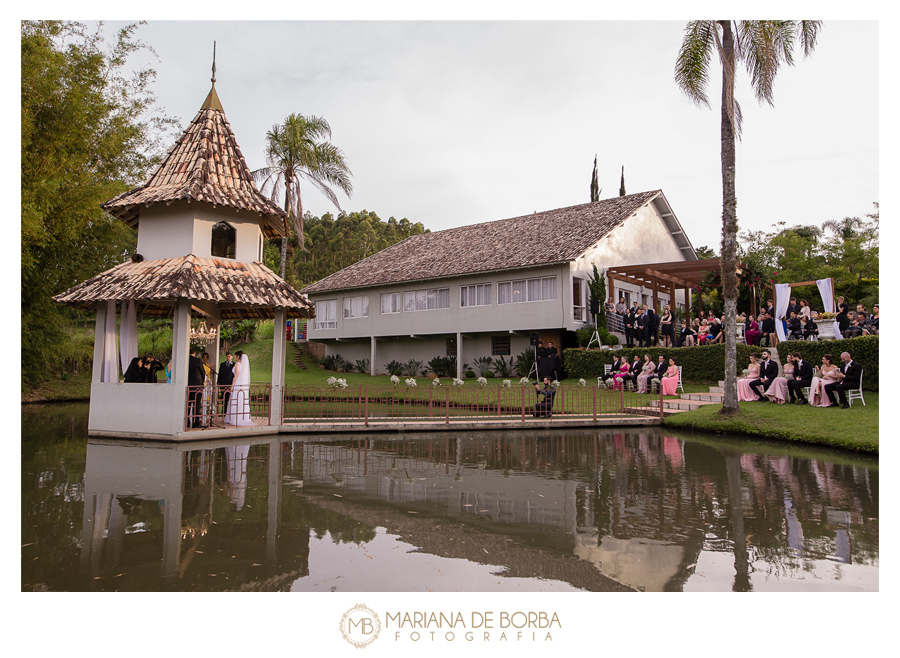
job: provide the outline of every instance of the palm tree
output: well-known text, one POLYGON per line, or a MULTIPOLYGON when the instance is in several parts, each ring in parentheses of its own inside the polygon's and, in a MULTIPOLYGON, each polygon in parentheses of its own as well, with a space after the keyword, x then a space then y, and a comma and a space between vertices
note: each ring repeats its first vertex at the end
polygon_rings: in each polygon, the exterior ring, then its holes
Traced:
POLYGON ((858 218, 845 217, 841 220, 827 220, 822 225, 822 230, 826 229, 830 230, 837 235, 844 241, 850 240, 858 235, 858 229, 862 227, 864 222, 858 218))
POLYGON ((292 114, 280 125, 275 125, 267 134, 266 160, 267 166, 253 172, 254 180, 258 183, 263 194, 269 194, 273 202, 277 202, 284 189, 284 209, 288 216, 287 229, 288 235, 282 238, 280 276, 284 279, 287 256, 287 238, 292 224, 297 234, 301 249, 305 250, 305 242, 302 198, 300 188, 301 179, 309 181, 317 188, 341 211, 336 195, 330 186, 339 187, 348 197, 352 195, 351 172, 346 164, 343 151, 323 139, 331 137, 331 130, 327 121, 321 117, 292 114))
POLYGON ((718 54, 723 73, 721 113, 721 159, 723 191, 721 278, 725 303, 726 358, 725 367, 725 392, 722 414, 738 413, 736 366, 736 341, 735 330, 737 298, 737 227, 735 180, 735 138, 740 136, 741 114, 739 105, 734 98, 736 66, 739 62, 745 63, 757 99, 773 105, 773 83, 781 63, 793 65, 793 51, 798 38, 806 57, 814 49, 821 21, 729 21, 702 20, 689 22, 685 29, 682 45, 676 61, 675 80, 684 93, 697 105, 709 107, 706 91, 709 80, 711 58, 714 52, 718 54))

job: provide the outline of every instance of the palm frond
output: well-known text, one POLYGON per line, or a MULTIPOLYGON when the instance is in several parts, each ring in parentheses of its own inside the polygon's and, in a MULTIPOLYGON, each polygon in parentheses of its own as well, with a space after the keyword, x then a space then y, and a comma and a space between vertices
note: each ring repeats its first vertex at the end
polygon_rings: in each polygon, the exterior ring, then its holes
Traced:
POLYGON ((824 23, 820 20, 802 20, 797 23, 799 23, 799 30, 800 42, 802 46, 805 58, 811 54, 815 47, 819 31, 824 23))
POLYGON ((715 21, 702 20, 689 22, 684 31, 683 41, 676 60, 675 73, 675 80, 681 90, 697 105, 710 107, 706 92, 709 81, 711 55, 718 28, 715 21))

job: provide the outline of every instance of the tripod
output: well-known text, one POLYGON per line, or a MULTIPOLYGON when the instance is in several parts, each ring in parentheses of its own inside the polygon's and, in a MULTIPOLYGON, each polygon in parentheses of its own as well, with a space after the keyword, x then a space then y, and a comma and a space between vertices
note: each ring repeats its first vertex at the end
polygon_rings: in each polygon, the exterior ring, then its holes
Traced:
POLYGON ((587 346, 587 349, 590 349, 595 340, 599 348, 603 347, 600 339, 599 334, 597 327, 597 316, 598 315, 594 314, 594 323, 595 329, 591 338, 587 346))
POLYGON ((534 372, 535 382, 539 381, 537 357, 536 345, 534 345, 534 350, 535 356, 533 364, 528 374, 529 380, 534 372))

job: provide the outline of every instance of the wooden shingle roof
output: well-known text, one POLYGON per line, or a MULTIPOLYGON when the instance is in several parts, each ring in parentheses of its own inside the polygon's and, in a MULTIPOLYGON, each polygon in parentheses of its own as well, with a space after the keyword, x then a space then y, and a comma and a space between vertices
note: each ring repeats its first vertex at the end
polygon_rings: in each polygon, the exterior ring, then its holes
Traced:
POLYGON ((506 270, 537 266, 574 260, 642 207, 661 195, 661 189, 513 218, 472 225, 413 236, 304 288, 302 292, 313 293, 506 270))
POLYGON ((123 263, 77 285, 65 292, 53 297, 53 301, 84 310, 95 310, 97 302, 112 300, 119 301, 134 300, 146 315, 171 316, 174 303, 178 298, 218 303, 223 319, 273 318, 275 308, 284 308, 290 317, 315 317, 314 305, 302 294, 291 287, 273 272, 259 262, 243 263, 227 259, 201 258, 192 254, 183 257, 123 263))
POLYGON ((197 201, 254 212, 264 217, 263 228, 267 239, 285 236, 285 212, 258 191, 213 87, 208 98, 193 120, 146 183, 100 205, 103 209, 136 229, 139 223, 141 206, 154 203, 184 200, 197 201))

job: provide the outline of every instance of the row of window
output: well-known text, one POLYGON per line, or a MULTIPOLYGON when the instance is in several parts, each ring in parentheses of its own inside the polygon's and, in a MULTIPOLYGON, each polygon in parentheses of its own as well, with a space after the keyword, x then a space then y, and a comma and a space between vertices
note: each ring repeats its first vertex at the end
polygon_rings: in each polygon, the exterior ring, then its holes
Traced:
MULTIPOLYGON (((381 294, 381 315, 407 312, 446 309, 450 309, 450 288, 437 288, 431 289, 381 294)), ((556 283, 556 276, 497 283, 497 304, 503 304, 557 300, 556 283)), ((487 283, 460 287, 460 307, 488 306, 492 304, 491 284, 487 283)), ((315 329, 333 329, 337 327, 337 300, 327 300, 316 303, 316 316, 315 329)), ((343 318, 348 319, 369 317, 369 296, 358 296, 343 298, 343 318)))

